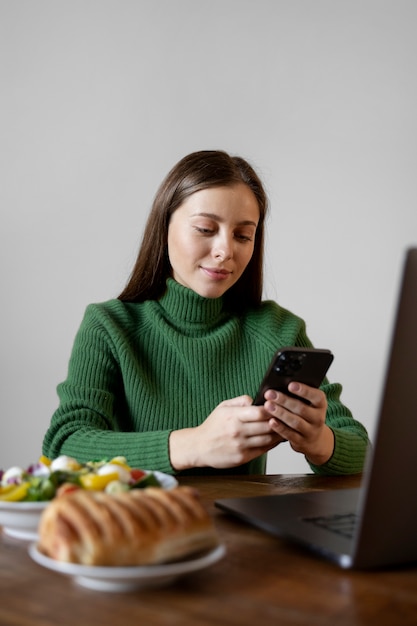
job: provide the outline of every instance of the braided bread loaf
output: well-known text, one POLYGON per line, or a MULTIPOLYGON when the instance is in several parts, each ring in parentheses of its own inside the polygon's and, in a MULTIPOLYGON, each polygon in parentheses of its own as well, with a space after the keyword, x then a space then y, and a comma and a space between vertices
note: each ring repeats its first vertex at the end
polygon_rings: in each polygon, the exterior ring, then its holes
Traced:
POLYGON ((39 525, 39 551, 56 560, 87 565, 106 565, 119 566, 155 564, 178 560, 196 552, 214 547, 218 541, 212 520, 200 501, 197 491, 189 487, 177 487, 171 490, 151 487, 112 495, 97 491, 79 490, 53 500, 43 512, 39 525))

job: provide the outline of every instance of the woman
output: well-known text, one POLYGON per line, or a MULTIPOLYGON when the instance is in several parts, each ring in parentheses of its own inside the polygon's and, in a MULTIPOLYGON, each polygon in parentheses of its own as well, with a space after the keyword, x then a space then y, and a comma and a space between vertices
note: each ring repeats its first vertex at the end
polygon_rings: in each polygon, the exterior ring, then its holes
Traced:
POLYGON ((314 472, 329 474, 361 472, 369 439, 365 430, 340 401, 341 386, 326 381, 319 390, 293 382, 291 390, 310 404, 268 389, 263 407, 251 402, 274 352, 283 345, 312 347, 303 320, 271 301, 261 301, 264 231, 267 200, 261 181, 248 162, 220 151, 201 151, 186 156, 172 169, 156 194, 136 263, 128 284, 117 300, 88 306, 75 341, 66 381, 58 386, 60 403, 44 439, 43 453, 52 458, 65 453, 81 461, 124 454, 130 465, 170 473, 264 473, 267 452, 286 440, 296 452, 303 453, 314 472))

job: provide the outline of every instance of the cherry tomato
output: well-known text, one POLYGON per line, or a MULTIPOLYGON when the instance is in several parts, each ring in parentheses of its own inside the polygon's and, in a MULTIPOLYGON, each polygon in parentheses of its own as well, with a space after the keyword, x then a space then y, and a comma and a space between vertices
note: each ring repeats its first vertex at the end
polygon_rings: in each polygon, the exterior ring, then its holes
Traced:
POLYGON ((146 472, 140 469, 135 469, 135 468, 130 470, 131 478, 132 482, 137 482, 141 479, 146 476, 146 472))

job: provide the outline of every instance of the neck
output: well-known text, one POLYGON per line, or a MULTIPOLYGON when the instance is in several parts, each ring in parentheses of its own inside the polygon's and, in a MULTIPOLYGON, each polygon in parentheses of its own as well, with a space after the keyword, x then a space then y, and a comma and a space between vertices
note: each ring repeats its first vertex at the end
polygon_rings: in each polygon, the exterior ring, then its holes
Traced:
POLYGON ((163 308, 165 315, 170 321, 181 325, 187 324, 195 327, 202 325, 204 326, 217 324, 219 319, 223 317, 223 298, 214 298, 212 299, 201 296, 192 290, 178 283, 170 277, 167 281, 167 288, 164 294, 159 301, 160 306, 163 308))

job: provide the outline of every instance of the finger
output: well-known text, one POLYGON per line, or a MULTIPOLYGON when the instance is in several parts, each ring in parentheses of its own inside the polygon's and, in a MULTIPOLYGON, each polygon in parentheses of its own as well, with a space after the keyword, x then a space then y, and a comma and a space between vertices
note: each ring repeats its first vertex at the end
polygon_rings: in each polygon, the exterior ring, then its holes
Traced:
POLYGON ((303 436, 301 433, 302 429, 301 420, 299 424, 294 422, 294 426, 298 426, 298 430, 287 423, 280 419, 276 418, 272 418, 269 422, 269 426, 273 432, 280 436, 286 440, 291 440, 295 435, 303 436))
POLYGON ((301 398, 307 402, 311 405, 317 408, 321 408, 326 401, 326 397, 323 391, 319 389, 297 382, 291 382, 288 387, 289 392, 290 392, 301 398))
POLYGON ((252 450, 257 449, 261 451, 260 453, 266 452, 274 447, 280 443, 284 440, 279 434, 272 431, 270 431, 268 435, 250 437, 247 441, 247 448, 252 450))
POLYGON ((237 397, 225 400, 219 404, 221 405, 219 406, 247 406, 252 405, 252 398, 248 395, 243 395, 237 397))
POLYGON ((275 435, 275 431, 271 429, 270 422, 271 420, 269 415, 268 419, 264 419, 261 421, 251 421, 245 422, 242 426, 241 432, 243 436, 246 440, 251 439, 258 437, 275 435))
POLYGON ((299 420, 313 421, 315 409, 310 405, 308 405, 302 400, 297 399, 282 393, 274 392, 274 397, 264 403, 264 409, 272 416, 282 421, 291 427, 297 429, 297 425, 299 420))
POLYGON ((308 432, 311 426, 318 421, 318 416, 322 412, 300 400, 296 399, 281 393, 274 392, 276 397, 275 401, 269 400, 266 401, 264 407, 274 419, 270 424, 276 432, 288 439, 292 433, 297 432, 305 436, 308 432))
POLYGON ((268 422, 269 426, 276 432, 288 439, 293 433, 298 433, 305 436, 309 428, 309 422, 304 418, 293 412, 286 410, 281 407, 278 407, 274 412, 273 419, 268 422))
MULTIPOLYGON (((270 413, 266 410, 264 406, 254 405, 251 402, 249 405, 245 404, 237 405, 236 403, 233 410, 236 416, 240 422, 245 423, 251 423, 258 424, 267 423, 270 418, 270 413)), ((230 404, 228 408, 230 408, 230 404)))

